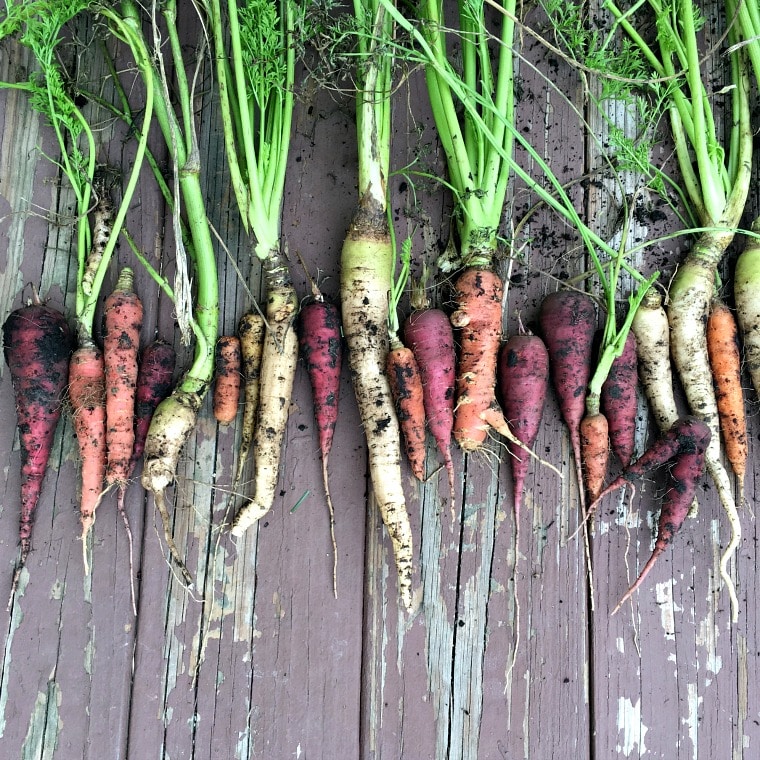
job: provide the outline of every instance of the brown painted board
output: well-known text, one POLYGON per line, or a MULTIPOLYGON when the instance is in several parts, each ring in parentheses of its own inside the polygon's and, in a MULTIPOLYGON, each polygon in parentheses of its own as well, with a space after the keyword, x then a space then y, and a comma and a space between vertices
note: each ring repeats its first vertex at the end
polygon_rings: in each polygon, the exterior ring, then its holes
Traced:
MULTIPOLYGON (((457 501, 452 507, 435 445, 428 443, 428 480, 421 485, 403 470, 415 545, 417 609, 411 616, 400 611, 390 544, 371 494, 362 429, 347 370, 342 376, 341 409, 330 467, 338 552, 337 598, 333 597, 331 543, 306 372, 298 367, 275 508, 256 528, 234 541, 224 529, 242 496, 230 493, 239 426, 219 427, 205 401, 196 432, 188 441, 172 495, 174 537, 197 583, 188 592, 167 563, 160 519, 137 481, 128 491, 127 508, 133 530, 138 616, 131 614, 126 537, 112 499, 101 504, 91 544, 92 574, 84 578, 77 511, 78 457, 68 414, 59 427, 21 592, 5 618, 0 673, 0 751, 5 757, 327 758, 697 757, 697 750, 716 758, 750 758, 758 741, 755 586, 756 530, 751 507, 742 511, 744 533, 734 570, 741 606, 739 623, 733 626, 716 567, 727 526, 706 480, 698 519, 690 521, 636 598, 612 619, 608 613, 651 551, 651 518, 665 483, 661 474, 645 482, 633 499, 610 499, 600 512, 589 546, 595 587, 590 595, 583 542, 565 540, 578 524, 578 499, 568 439, 552 395, 535 450, 563 472, 564 478, 536 464, 530 473, 518 532, 512 512, 509 464, 501 442, 493 440, 482 455, 454 454, 457 501)), ((69 224, 51 221, 71 208, 70 193, 42 153, 55 153, 53 136, 20 95, 2 90, 0 101, 0 305, 3 316, 21 303, 28 282, 72 315, 74 283, 69 224)), ((282 222, 299 296, 311 292, 296 255, 300 253, 328 297, 337 298, 340 248, 356 201, 356 143, 352 101, 344 94, 307 87, 297 106, 282 222)), ((576 75, 528 35, 524 38, 517 125, 565 182, 594 167, 597 158, 563 96, 579 103, 582 94, 576 75), (548 85, 530 66, 552 73, 548 85)), ((219 235, 220 329, 229 333, 260 291, 260 272, 234 206, 209 71, 204 72, 198 137, 209 218, 219 235)), ((511 280, 503 327, 534 326, 541 297, 586 266, 567 231, 551 214, 538 212, 528 227, 529 246, 499 270, 511 280)), ((445 191, 411 173, 389 180, 396 234, 414 237, 415 269, 441 252, 448 239, 451 203, 445 191)), ((417 165, 442 177, 445 171, 420 72, 414 72, 395 93, 393 166, 417 165)), ((0 387, 2 487, 0 494, 0 598, 6 599, 15 560, 19 461, 8 372, 3 366, 0 387)), ((142 179, 126 222, 144 252, 172 273, 175 253, 170 215, 147 174, 142 179)), ((183 367, 191 351, 181 345, 172 307, 137 265, 137 286, 145 304, 144 342, 159 334, 175 343, 183 367)), ((134 150, 121 127, 110 121, 97 133, 103 159, 122 166, 134 150)), ((613 212, 603 191, 593 187, 572 197, 602 226, 613 212)), ((756 493, 756 398, 748 391, 753 436, 745 493, 750 506, 756 493)), ((533 200, 518 182, 510 196, 504 225, 523 216, 533 200)), ((1 78, 30 63, 13 47, 0 49, 1 78)), ((669 273, 686 246, 681 240, 657 252, 669 273)), ((83 76, 103 77, 94 58, 79 60, 83 76)), ((640 446, 653 434, 641 403, 640 446)), ((117 252, 118 264, 134 263, 124 243, 117 252)), ((724 276, 729 278, 738 247, 728 255, 724 276)), ((520 164, 535 172, 534 163, 519 149, 520 164)), ((187 15, 187 39, 197 31, 187 15)), ((642 235, 664 231, 652 224, 642 235)))

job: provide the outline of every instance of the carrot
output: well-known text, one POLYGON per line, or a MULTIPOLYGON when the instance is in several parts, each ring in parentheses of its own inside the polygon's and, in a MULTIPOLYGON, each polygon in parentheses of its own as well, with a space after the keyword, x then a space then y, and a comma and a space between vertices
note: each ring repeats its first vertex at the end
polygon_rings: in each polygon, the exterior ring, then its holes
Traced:
POLYGON ((412 472, 417 479, 425 480, 425 414, 423 396, 423 387, 419 369, 412 350, 402 345, 395 333, 391 338, 391 344, 386 363, 386 372, 395 404, 397 416, 405 444, 405 450, 412 472))
POLYGON ((601 410, 607 420, 610 446, 624 468, 630 464, 634 452, 637 405, 638 372, 637 367, 637 346, 635 334, 629 331, 621 354, 613 360, 609 374, 602 386, 600 400, 601 410))
POLYGON ((456 373, 456 357, 454 339, 450 319, 441 309, 417 308, 405 321, 403 329, 404 342, 412 350, 418 366, 422 383, 424 409, 428 427, 435 440, 448 474, 452 508, 455 502, 454 468, 451 452, 451 442, 454 420, 454 408, 456 373))
POLYGON ((668 430, 661 433, 658 437, 638 459, 627 467, 622 473, 605 488, 589 507, 587 516, 591 515, 601 500, 613 492, 640 479, 651 470, 684 455, 688 455, 704 451, 709 442, 710 436, 709 426, 696 417, 686 416, 677 420, 668 430))
MULTIPOLYGON (((500 349, 498 366, 498 386, 505 416, 513 433, 525 446, 532 448, 538 435, 548 389, 549 373, 549 358, 545 344, 538 336, 530 334, 519 334, 510 337, 500 349)), ((519 519, 525 482, 528 471, 528 459, 523 451, 509 441, 507 445, 511 458, 515 521, 519 519)))
POLYGON ((631 331, 635 334, 639 376, 651 410, 660 431, 664 432, 671 428, 679 417, 674 394, 670 354, 669 330, 668 319, 662 304, 662 296, 655 290, 650 288, 633 317, 631 331))
POLYGON ((707 325, 707 347, 714 384, 721 431, 724 439, 726 455, 741 484, 744 479, 748 450, 746 417, 741 382, 741 360, 738 343, 737 326, 732 313, 724 303, 717 298, 713 301, 707 325))
POLYGON ((281 450, 286 428, 297 361, 297 339, 295 325, 298 307, 297 296, 282 252, 278 249, 272 251, 264 263, 265 276, 267 281, 267 328, 262 356, 259 402, 254 440, 256 464, 252 498, 241 507, 233 519, 231 534, 239 536, 271 510, 274 501, 278 477, 281 450))
POLYGON ((123 267, 114 289, 104 302, 104 339, 103 354, 106 392, 106 432, 107 466, 105 482, 107 487, 126 485, 130 472, 130 463, 134 446, 135 395, 138 371, 139 336, 142 325, 143 307, 133 288, 133 271, 128 267, 123 267))
POLYGON ((580 424, 586 410, 585 400, 587 387, 591 374, 591 362, 596 316, 594 303, 590 297, 576 291, 557 291, 546 296, 541 305, 539 316, 540 325, 550 358, 550 372, 562 415, 568 428, 576 466, 581 508, 585 512, 585 497, 583 483, 580 424))
POLYGON ((609 455, 609 437, 608 422, 606 417, 603 413, 585 414, 580 423, 579 428, 582 467, 583 471, 583 482, 590 501, 594 502, 601 492, 603 488, 606 475, 609 455))
POLYGON ((244 406, 242 422, 241 442, 238 453, 238 464, 232 490, 236 491, 238 485, 242 478, 243 471, 247 461, 253 440, 258 406, 261 362, 264 342, 265 326, 265 319, 256 312, 248 312, 241 317, 238 324, 238 334, 241 346, 241 362, 244 381, 244 406))
POLYGON ((67 384, 69 359, 73 346, 73 337, 68 324, 60 312, 41 303, 35 291, 33 303, 15 310, 10 314, 3 325, 3 343, 5 360, 10 370, 16 405, 21 465, 21 498, 19 532, 20 544, 20 555, 15 567, 11 590, 10 605, 18 585, 20 574, 30 553, 33 522, 57 424, 61 414, 61 396, 67 384))
POLYGON ((221 336, 216 343, 216 376, 213 397, 213 412, 216 419, 221 425, 227 425, 234 421, 237 414, 239 401, 241 380, 241 341, 236 335, 221 336))
POLYGON ((82 532, 83 555, 85 574, 89 574, 89 563, 87 555, 87 538, 95 519, 95 512, 101 500, 107 465, 106 428, 106 394, 103 353, 90 339, 83 339, 71 358, 69 369, 69 397, 71 404, 74 424, 81 460, 81 486, 80 509, 82 532))
POLYGON ((760 296, 759 276, 760 268, 760 216, 753 223, 751 229, 754 235, 747 237, 744 249, 737 259, 733 282, 734 298, 736 305, 737 317, 742 334, 744 361, 751 378, 756 394, 760 395, 760 296))
POLYGON ((151 420, 158 404, 168 396, 172 388, 172 381, 176 359, 175 351, 171 345, 160 339, 152 342, 143 350, 139 364, 136 392, 135 419, 135 439, 130 462, 130 475, 134 470, 137 462, 142 457, 151 420))
POLYGON ((707 445, 710 437, 709 427, 704 426, 705 435, 696 451, 679 454, 669 472, 670 485, 663 498, 658 524, 658 534, 652 554, 635 581, 625 593, 611 613, 614 615, 642 584, 658 558, 663 554, 688 515, 691 503, 695 496, 697 485, 704 473, 705 465, 704 449, 707 445))
POLYGON ((323 483, 329 513, 331 538, 333 546, 333 591, 337 599, 337 552, 334 511, 329 489, 328 462, 338 415, 342 358, 342 343, 340 317, 337 307, 326 301, 320 294, 315 300, 302 307, 299 317, 299 347, 310 379, 322 464, 323 483))

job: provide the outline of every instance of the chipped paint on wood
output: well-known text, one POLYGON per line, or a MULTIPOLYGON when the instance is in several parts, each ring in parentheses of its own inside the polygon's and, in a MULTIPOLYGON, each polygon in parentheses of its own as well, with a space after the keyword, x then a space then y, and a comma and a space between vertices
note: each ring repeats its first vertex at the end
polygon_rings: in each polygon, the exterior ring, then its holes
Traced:
POLYGON ((617 726, 619 737, 619 743, 615 749, 625 757, 630 757, 635 749, 638 756, 645 756, 647 752, 645 741, 648 728, 642 724, 640 699, 633 703, 629 698, 619 697, 617 703, 617 726))

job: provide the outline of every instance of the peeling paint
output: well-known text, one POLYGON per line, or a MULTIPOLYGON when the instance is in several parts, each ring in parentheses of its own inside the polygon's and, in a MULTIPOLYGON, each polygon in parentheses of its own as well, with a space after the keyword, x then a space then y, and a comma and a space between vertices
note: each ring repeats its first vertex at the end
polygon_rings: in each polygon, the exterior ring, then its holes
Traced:
POLYGON ((17 602, 13 607, 8 634, 5 643, 2 661, 2 674, 0 678, 0 739, 4 735, 6 724, 5 718, 9 692, 8 686, 10 681, 12 658, 12 647, 15 635, 24 618, 20 603, 29 580, 28 568, 24 567, 19 576, 19 581, 16 598, 17 602))
POLYGON ((47 691, 38 693, 32 713, 30 717, 25 739, 21 749, 21 760, 52 760, 58 745, 58 740, 62 726, 59 714, 59 709, 61 702, 61 690, 55 681, 51 679, 48 683, 47 691))
POLYGON ((655 596, 656 602, 660 610, 660 621, 666 640, 675 640, 675 613, 676 609, 673 600, 673 581, 666 581, 657 584, 655 588, 655 596))
POLYGON ((688 728, 688 732, 692 745, 692 757, 696 760, 698 751, 697 740, 699 721, 699 717, 698 712, 703 700, 699 695, 696 683, 689 683, 687 686, 687 699, 688 715, 682 721, 688 728))
POLYGON ((638 747, 638 756, 646 755, 645 737, 649 729, 641 723, 641 703, 638 699, 635 704, 630 699, 623 697, 618 697, 617 723, 618 733, 622 733, 621 741, 616 745, 616 751, 627 757, 638 747))
MULTIPOLYGON (((698 622, 696 640, 697 645, 705 647, 706 651, 705 668, 708 674, 715 676, 722 670, 722 658, 717 651, 717 639, 720 634, 718 627, 715 623, 712 613, 707 618, 698 622)), ((706 685, 711 684, 712 678, 706 678, 706 685)))

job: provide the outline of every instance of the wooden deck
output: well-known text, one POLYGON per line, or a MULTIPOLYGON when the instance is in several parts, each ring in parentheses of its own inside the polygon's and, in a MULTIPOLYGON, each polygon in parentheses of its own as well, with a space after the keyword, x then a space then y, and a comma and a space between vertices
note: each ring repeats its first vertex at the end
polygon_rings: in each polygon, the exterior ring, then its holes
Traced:
MULTIPOLYGON (((160 521, 137 481, 128 491, 128 512, 134 535, 138 615, 131 612, 126 533, 111 499, 100 505, 92 543, 93 572, 84 577, 77 508, 78 461, 69 415, 62 419, 36 520, 34 545, 16 602, 0 624, 0 755, 5 758, 155 758, 458 759, 641 758, 749 760, 760 756, 758 693, 760 646, 754 508, 759 476, 757 398, 748 391, 751 431, 742 542, 732 569, 742 607, 734 626, 717 566, 728 528, 711 485, 705 480, 698 519, 690 520, 634 601, 613 618, 608 614, 652 550, 652 515, 664 481, 646 481, 629 508, 620 497, 605 504, 589 547, 594 584, 591 594, 582 542, 564 540, 579 521, 568 441, 552 398, 536 449, 566 475, 535 467, 529 479, 517 556, 508 462, 497 440, 483 456, 455 456, 458 500, 452 519, 444 473, 436 471, 423 487, 404 474, 415 543, 417 613, 400 612, 390 544, 371 497, 362 429, 346 371, 331 470, 338 550, 338 598, 332 596, 330 540, 307 377, 300 365, 284 449, 280 494, 270 515, 244 538, 233 541, 223 527, 237 504, 228 491, 239 429, 217 427, 207 402, 184 455, 173 499, 174 537, 198 583, 192 593, 184 589, 167 564, 160 521)), ((34 283, 53 305, 73 311, 74 274, 68 225, 71 197, 42 153, 55 152, 51 134, 20 95, 0 91, 0 315, 21 304, 26 283, 34 283)), ((311 89, 298 104, 282 226, 291 252, 299 251, 333 297, 337 293, 339 252, 356 197, 356 146, 350 100, 311 89)), ((577 76, 529 37, 524 41, 518 116, 521 129, 564 181, 576 180, 600 164, 563 96, 581 102, 577 76), (551 74, 553 86, 540 79, 529 62, 551 74)), ((218 249, 223 331, 231 331, 260 285, 233 205, 214 104, 205 100, 200 138, 209 216, 230 253, 218 249)), ((531 220, 532 243, 512 265, 504 329, 514 331, 517 311, 531 325, 541 296, 586 268, 565 228, 553 217, 537 214, 531 220)), ((6 600, 17 553, 19 455, 9 374, 3 365, 0 388, 0 599, 6 600)), ((449 199, 440 189, 399 176, 392 179, 394 215, 399 236, 415 232, 415 262, 435 256, 448 238, 449 199)), ((394 168, 418 160, 426 170, 444 171, 420 76, 417 72, 395 93, 394 168)), ((174 252, 166 210, 146 176, 126 223, 144 251, 170 268, 174 252)), ((176 342, 184 363, 190 354, 179 343, 171 306, 141 273, 137 284, 146 308, 143 339, 161 335, 176 342)), ((602 181, 574 186, 579 205, 611 236, 616 209, 602 181)), ((105 118, 98 133, 104 162, 123 166, 133 147, 117 126, 105 118)), ((0 47, 0 79, 31 63, 16 51, 0 47)), ((686 242, 671 251, 657 248, 649 259, 670 275, 686 242)), ((534 200, 517 187, 506 219, 519 219, 534 200)), ((663 228, 642 215, 635 236, 656 236, 663 228)), ((653 432, 642 404, 640 444, 653 432)), ((308 295, 305 277, 292 266, 299 294, 308 295)), ((439 460, 431 443, 427 467, 433 473, 439 460)), ((133 261, 123 245, 117 263, 133 261)))

